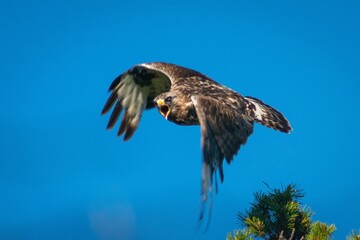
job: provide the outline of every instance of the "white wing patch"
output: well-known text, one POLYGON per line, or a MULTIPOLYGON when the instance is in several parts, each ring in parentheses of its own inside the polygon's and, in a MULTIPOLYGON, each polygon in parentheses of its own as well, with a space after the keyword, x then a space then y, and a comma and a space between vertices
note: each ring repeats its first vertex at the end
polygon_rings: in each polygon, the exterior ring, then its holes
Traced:
POLYGON ((113 108, 107 127, 108 130, 114 127, 123 109, 125 111, 118 133, 118 137, 124 133, 124 140, 129 140, 136 130, 141 119, 143 110, 156 107, 152 100, 161 93, 169 91, 171 87, 171 79, 161 70, 157 69, 156 66, 148 65, 136 65, 117 77, 110 86, 109 90, 111 94, 106 103, 101 113, 105 114, 113 108))
POLYGON ((255 105, 255 111, 254 109, 255 117, 255 118, 259 120, 260 121, 262 120, 262 116, 264 115, 266 110, 265 109, 264 110, 262 106, 254 101, 251 102, 255 105))
POLYGON ((263 125, 268 127, 285 133, 289 133, 292 129, 288 121, 283 115, 283 114, 278 111, 272 107, 266 104, 260 100, 252 97, 247 96, 249 97, 243 97, 247 100, 253 105, 248 106, 249 111, 249 115, 252 116, 253 115, 255 121, 263 125))
POLYGON ((109 98, 103 109, 102 114, 104 114, 109 111, 111 107, 115 104, 114 110, 110 117, 109 123, 107 128, 110 129, 114 126, 122 111, 124 108, 125 112, 118 133, 118 135, 125 133, 124 140, 128 140, 133 134, 136 130, 138 126, 141 119, 142 113, 145 109, 147 104, 147 100, 149 95, 150 87, 148 86, 137 85, 132 75, 127 74, 122 77, 120 82, 114 89, 112 94, 109 98))
POLYGON ((122 81, 122 84, 120 84, 119 88, 116 92, 118 96, 119 99, 123 99, 122 104, 123 108, 129 112, 127 113, 131 116, 141 115, 141 114, 144 110, 146 106, 146 103, 149 92, 149 88, 148 86, 142 87, 136 84, 131 75, 127 75, 122 81))
POLYGON ((141 87, 140 85, 136 84, 131 75, 126 75, 119 87, 116 93, 119 99, 122 99, 122 106, 125 110, 128 117, 127 124, 129 124, 133 127, 137 127, 140 120, 143 112, 146 106, 147 100, 149 93, 149 87, 147 86, 141 87))

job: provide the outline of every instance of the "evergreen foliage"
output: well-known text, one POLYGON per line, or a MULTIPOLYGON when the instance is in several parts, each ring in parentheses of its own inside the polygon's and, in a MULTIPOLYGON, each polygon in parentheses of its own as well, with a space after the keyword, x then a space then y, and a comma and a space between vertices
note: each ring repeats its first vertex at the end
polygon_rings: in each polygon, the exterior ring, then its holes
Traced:
POLYGON ((243 226, 244 228, 228 234, 226 240, 251 240, 255 239, 278 240, 299 240, 306 239, 315 240, 331 239, 332 233, 336 230, 335 225, 327 225, 320 222, 312 223, 311 216, 312 218, 313 213, 310 208, 301 205, 300 199, 304 197, 304 193, 294 185, 289 185, 285 188, 281 189, 273 189, 268 186, 269 190, 267 193, 259 192, 254 193, 254 201, 251 205, 250 209, 238 214, 238 218, 243 226))
POLYGON ((336 229, 335 224, 327 225, 318 221, 312 225, 311 230, 306 239, 309 240, 327 240, 336 229))
POLYGON ((356 231, 352 231, 346 238, 346 240, 360 240, 360 230, 357 234, 356 231))

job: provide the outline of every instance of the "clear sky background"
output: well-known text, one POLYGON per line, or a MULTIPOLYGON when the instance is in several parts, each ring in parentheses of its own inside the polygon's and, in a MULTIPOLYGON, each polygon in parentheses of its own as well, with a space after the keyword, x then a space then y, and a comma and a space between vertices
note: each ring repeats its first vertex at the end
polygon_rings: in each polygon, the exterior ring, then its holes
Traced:
POLYGON ((360 5, 358 1, 89 1, 15 1, 3 1, 0 5, 0 109, 0 239, 225 239, 226 234, 240 226, 236 218, 236 213, 249 207, 253 192, 266 189, 263 181, 276 188, 292 183, 298 184, 307 194, 303 201, 316 213, 313 219, 336 224, 335 239, 343 239, 351 230, 360 228, 360 161, 359 153, 360 117, 360 5), (225 180, 214 199, 212 221, 207 234, 195 231, 199 209, 201 160, 199 127, 180 127, 167 121, 155 110, 145 112, 138 130, 128 143, 116 137, 116 130, 105 131, 108 116, 100 116, 100 112, 108 96, 107 89, 115 77, 135 64, 150 61, 167 61, 195 69, 242 94, 259 98, 283 112, 295 129, 289 136, 256 124, 254 133, 230 166, 225 166, 225 180))

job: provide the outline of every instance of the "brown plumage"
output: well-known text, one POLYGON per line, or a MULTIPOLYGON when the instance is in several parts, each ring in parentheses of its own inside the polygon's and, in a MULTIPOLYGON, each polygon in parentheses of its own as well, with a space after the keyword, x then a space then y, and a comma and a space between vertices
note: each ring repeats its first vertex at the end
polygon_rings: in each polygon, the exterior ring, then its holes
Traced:
POLYGON ((205 204, 213 189, 213 179, 218 169, 221 182, 225 179, 222 166, 224 158, 229 164, 242 145, 246 143, 247 139, 253 132, 254 121, 276 130, 287 133, 291 131, 290 124, 282 114, 270 106, 253 97, 243 97, 238 93, 216 82, 199 72, 172 64, 157 62, 136 65, 116 78, 109 88, 111 94, 103 109, 102 114, 107 113, 115 105, 108 124, 107 129, 113 128, 123 109, 125 112, 118 132, 119 136, 124 134, 124 140, 130 139, 137 129, 143 110, 157 107, 160 113, 168 120, 180 125, 201 125, 201 139, 203 158, 201 195, 203 207, 200 216, 202 220, 205 204))

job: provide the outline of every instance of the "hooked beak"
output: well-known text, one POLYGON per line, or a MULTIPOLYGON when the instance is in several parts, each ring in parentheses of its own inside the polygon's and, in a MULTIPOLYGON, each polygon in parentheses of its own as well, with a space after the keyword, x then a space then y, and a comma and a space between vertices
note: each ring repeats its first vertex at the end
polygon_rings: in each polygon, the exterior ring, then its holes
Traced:
POLYGON ((161 115, 165 117, 166 120, 168 120, 168 116, 170 112, 170 110, 169 106, 165 104, 163 99, 160 99, 156 101, 156 104, 161 115))
POLYGON ((159 107, 163 105, 164 105, 164 100, 162 99, 160 99, 156 101, 156 105, 159 107))

